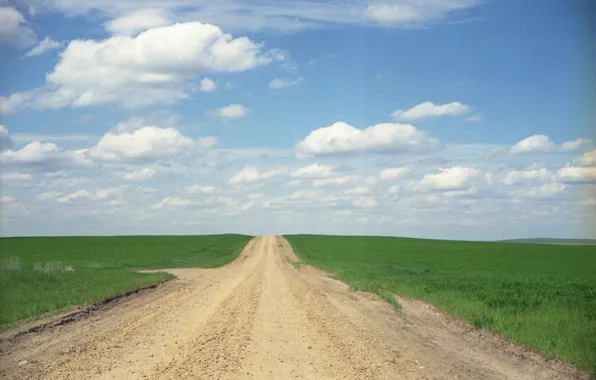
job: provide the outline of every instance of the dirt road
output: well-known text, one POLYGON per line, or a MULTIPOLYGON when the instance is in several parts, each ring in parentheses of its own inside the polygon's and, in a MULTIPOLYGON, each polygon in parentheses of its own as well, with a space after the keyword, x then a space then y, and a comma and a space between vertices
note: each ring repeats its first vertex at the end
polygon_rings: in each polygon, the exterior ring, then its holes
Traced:
POLYGON ((218 269, 168 269, 180 279, 128 299, 90 318, 11 340, 4 339, 0 345, 0 379, 19 379, 343 379, 557 379, 590 378, 585 374, 559 362, 546 360, 517 346, 467 328, 424 304, 402 300, 404 308, 399 312, 372 295, 350 292, 347 286, 312 268, 292 265, 296 259, 286 241, 280 237, 266 236, 253 239, 234 263, 218 269))

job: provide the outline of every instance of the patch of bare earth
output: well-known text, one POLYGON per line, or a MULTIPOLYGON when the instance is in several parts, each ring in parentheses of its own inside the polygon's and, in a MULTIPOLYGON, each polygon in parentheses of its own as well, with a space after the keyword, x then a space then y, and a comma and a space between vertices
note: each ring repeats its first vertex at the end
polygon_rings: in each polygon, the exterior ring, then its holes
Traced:
POLYGON ((177 269, 167 270, 178 277, 176 281, 119 301, 117 305, 72 322, 18 337, 7 335, 0 338, 0 378, 19 379, 349 379, 589 379, 589 375, 564 363, 547 360, 522 348, 486 333, 479 332, 451 319, 429 306, 415 301, 400 300, 404 310, 398 311, 374 295, 350 291, 346 285, 325 275, 322 271, 306 266, 291 265, 298 260, 285 240, 280 237, 264 236, 252 240, 235 262, 219 269, 177 269))

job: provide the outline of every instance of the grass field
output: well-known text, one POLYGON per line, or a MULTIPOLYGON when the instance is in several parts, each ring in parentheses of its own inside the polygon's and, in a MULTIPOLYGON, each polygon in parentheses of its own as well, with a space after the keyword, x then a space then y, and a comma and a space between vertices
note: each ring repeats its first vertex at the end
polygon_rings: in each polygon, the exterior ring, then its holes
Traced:
POLYGON ((0 238, 0 331, 12 327, 16 321, 38 316, 51 311, 74 305, 94 303, 111 296, 173 278, 171 274, 163 273, 140 274, 134 270, 180 267, 219 267, 235 259, 251 237, 242 235, 213 235, 209 236, 147 236, 125 237, 60 237, 38 238, 0 238))
POLYGON ((337 274, 338 278, 350 284, 354 289, 373 292, 388 300, 393 293, 430 302, 457 317, 469 321, 479 328, 488 329, 525 345, 544 355, 562 359, 596 373, 596 246, 566 246, 504 243, 483 243, 376 237, 351 237, 300 235, 286 236, 300 258, 307 263, 337 274))

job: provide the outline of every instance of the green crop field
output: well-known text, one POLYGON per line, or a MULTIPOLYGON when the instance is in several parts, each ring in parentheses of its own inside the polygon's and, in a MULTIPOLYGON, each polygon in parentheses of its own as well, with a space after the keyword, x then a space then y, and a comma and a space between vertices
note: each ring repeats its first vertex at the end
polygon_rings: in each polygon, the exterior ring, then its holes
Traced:
POLYGON ((235 259, 251 237, 242 235, 212 235, 208 236, 165 236, 93 237, 0 238, 0 330, 12 327, 18 321, 34 317, 69 306, 93 303, 114 295, 169 279, 174 276, 163 272, 146 274, 136 273, 137 269, 154 269, 178 267, 219 267, 235 259))
POLYGON ((373 292, 390 301, 392 293, 427 301, 459 318, 467 320, 479 328, 485 328, 521 343, 546 356, 563 359, 596 374, 596 246, 564 246, 529 244, 464 242, 378 237, 349 237, 309 235, 291 235, 286 237, 303 261, 333 273, 357 290, 373 292))

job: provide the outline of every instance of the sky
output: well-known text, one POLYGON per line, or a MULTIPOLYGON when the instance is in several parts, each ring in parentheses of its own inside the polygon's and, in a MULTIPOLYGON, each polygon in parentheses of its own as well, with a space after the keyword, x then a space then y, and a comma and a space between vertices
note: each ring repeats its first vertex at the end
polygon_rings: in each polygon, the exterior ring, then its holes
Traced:
POLYGON ((197 0, 31 0, 0 1, 0 236, 247 233, 252 235, 303 233, 383 235, 465 240, 492 240, 533 237, 596 238, 596 71, 596 34, 590 20, 596 8, 589 0, 351 0, 347 1, 197 0))

